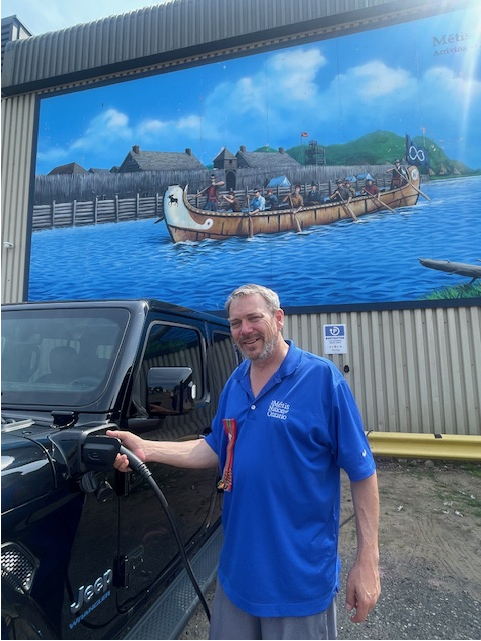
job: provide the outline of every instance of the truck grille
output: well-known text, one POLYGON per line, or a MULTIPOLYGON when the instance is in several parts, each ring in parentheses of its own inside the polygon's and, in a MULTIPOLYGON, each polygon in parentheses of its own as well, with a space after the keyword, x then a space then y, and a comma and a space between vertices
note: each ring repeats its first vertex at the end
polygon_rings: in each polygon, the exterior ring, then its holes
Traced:
POLYGON ((33 579, 36 568, 36 563, 25 550, 14 544, 10 543, 2 544, 1 555, 1 578, 9 583, 17 592, 22 593, 29 592, 32 586, 33 579))

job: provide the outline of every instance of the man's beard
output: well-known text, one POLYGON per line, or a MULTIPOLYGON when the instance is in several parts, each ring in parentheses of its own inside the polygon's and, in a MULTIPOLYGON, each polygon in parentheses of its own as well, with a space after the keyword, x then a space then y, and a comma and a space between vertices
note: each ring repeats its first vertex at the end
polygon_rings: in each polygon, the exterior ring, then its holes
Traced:
POLYGON ((244 351, 239 344, 238 347, 244 357, 249 360, 254 361, 264 361, 268 359, 273 352, 276 346, 277 341, 277 337, 273 336, 270 339, 265 341, 262 351, 258 355, 253 357, 249 355, 244 351))

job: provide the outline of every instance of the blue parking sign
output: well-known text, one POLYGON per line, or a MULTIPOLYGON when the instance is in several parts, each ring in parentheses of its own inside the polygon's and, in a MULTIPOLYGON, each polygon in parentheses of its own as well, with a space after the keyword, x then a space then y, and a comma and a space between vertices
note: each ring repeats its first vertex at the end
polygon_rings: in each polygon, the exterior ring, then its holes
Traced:
POLYGON ((346 332, 346 324, 327 324, 323 326, 324 328, 324 354, 332 354, 337 353, 342 354, 347 353, 346 332))

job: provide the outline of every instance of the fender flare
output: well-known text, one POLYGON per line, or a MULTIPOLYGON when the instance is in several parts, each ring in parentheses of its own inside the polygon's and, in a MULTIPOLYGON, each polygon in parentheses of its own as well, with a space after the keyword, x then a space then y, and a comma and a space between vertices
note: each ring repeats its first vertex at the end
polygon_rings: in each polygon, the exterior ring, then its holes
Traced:
POLYGON ((9 580, 2 577, 1 583, 2 601, 1 609, 2 617, 2 638, 11 639, 17 638, 51 640, 59 638, 46 622, 43 613, 34 600, 29 596, 14 588, 9 580), (22 627, 22 636, 14 635, 14 629, 21 624, 22 627), (28 636, 24 634, 28 629, 29 633, 28 636))

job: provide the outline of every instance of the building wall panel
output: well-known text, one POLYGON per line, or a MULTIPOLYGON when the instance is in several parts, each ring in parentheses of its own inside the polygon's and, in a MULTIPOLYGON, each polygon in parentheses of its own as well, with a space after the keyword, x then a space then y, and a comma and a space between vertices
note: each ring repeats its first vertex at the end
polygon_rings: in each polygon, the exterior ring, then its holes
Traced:
POLYGON ((196 0, 177 0, 127 13, 9 43, 5 47, 5 64, 2 79, 2 89, 10 94, 56 85, 60 82, 72 82, 79 73, 95 78, 101 68, 103 73, 115 73, 115 67, 120 65, 133 71, 146 64, 155 64, 175 59, 175 52, 197 49, 199 53, 209 49, 213 52, 241 39, 250 48, 267 36, 295 38, 299 29, 326 33, 357 30, 368 25, 376 26, 387 20, 402 20, 405 15, 421 17, 464 4, 471 0, 445 0, 442 7, 433 0, 406 0, 402 8, 389 0, 289 0, 196 0))
POLYGON ((26 245, 29 241, 28 228, 28 214, 31 160, 31 145, 33 137, 33 128, 35 105, 35 96, 30 94, 2 102, 2 257, 2 302, 14 302, 22 299, 23 295, 25 277, 26 245), (7 165, 15 164, 14 171, 7 171, 7 165), (10 242, 14 247, 9 247, 10 242))
POLYGON ((336 314, 286 314, 284 336, 293 340, 297 345, 320 355, 324 355, 323 325, 333 323, 346 323, 348 354, 327 355, 343 372, 354 394, 367 429, 394 432, 481 435, 481 307, 472 307, 371 311, 336 314), (349 372, 343 371, 347 364, 349 372))

